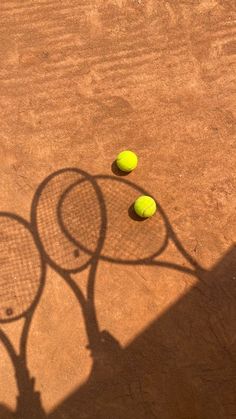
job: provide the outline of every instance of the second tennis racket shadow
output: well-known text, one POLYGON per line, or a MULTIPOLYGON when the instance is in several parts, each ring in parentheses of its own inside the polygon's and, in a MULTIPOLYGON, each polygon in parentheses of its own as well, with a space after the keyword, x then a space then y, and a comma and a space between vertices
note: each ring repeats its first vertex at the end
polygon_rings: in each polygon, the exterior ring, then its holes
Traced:
POLYGON ((40 253, 34 240, 30 225, 22 218, 13 214, 7 213, 0 213, 0 249, 1 259, 0 294, 0 321, 1 325, 0 334, 0 342, 5 347, 14 368, 16 381, 18 390, 17 403, 15 417, 18 419, 45 419, 46 415, 41 402, 40 394, 35 388, 35 379, 30 376, 27 364, 27 345, 30 328, 33 316, 43 290, 45 278, 45 266, 40 253), (21 319, 24 321, 21 331, 18 351, 14 346, 8 336, 9 328, 5 330, 5 324, 15 322, 21 319))
POLYGON ((93 176, 77 168, 67 168, 54 173, 44 180, 36 192, 32 205, 31 219, 35 237, 43 255, 45 262, 53 268, 65 281, 73 292, 81 307, 85 325, 88 341, 87 347, 90 351, 95 365, 104 368, 112 361, 117 351, 121 349, 118 341, 107 331, 100 330, 97 317, 95 302, 95 285, 101 253, 106 235, 107 224, 105 203, 99 187, 93 176), (75 238, 68 238, 64 225, 64 220, 70 223, 72 229, 76 229, 75 238), (81 272, 87 272, 87 282, 86 291, 83 293, 79 282, 81 272))

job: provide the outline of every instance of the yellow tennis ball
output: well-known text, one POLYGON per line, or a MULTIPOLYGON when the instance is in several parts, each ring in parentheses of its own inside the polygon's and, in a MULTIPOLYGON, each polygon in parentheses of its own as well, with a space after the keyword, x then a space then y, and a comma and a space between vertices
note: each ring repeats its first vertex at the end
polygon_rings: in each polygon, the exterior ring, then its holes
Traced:
POLYGON ((144 195, 142 196, 141 196, 135 201, 134 205, 134 209, 137 215, 143 218, 148 218, 154 215, 156 212, 157 207, 155 201, 152 197, 144 195))
POLYGON ((138 159, 137 155, 133 152, 128 150, 125 150, 118 154, 116 161, 118 168, 122 171, 126 172, 130 172, 136 168, 138 163, 138 159))

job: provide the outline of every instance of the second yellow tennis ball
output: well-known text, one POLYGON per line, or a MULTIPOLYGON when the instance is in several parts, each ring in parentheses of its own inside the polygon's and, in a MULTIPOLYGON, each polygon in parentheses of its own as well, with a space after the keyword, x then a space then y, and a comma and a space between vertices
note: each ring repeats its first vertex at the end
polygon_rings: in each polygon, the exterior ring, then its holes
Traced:
POLYGON ((118 154, 117 158, 116 159, 116 163, 118 167, 121 171, 128 172, 130 172, 136 168, 138 163, 138 159, 137 155, 133 152, 128 150, 125 150, 118 154))
POLYGON ((155 200, 152 197, 144 195, 142 196, 141 196, 135 201, 134 205, 134 209, 137 215, 143 218, 148 218, 154 215, 157 209, 155 200))

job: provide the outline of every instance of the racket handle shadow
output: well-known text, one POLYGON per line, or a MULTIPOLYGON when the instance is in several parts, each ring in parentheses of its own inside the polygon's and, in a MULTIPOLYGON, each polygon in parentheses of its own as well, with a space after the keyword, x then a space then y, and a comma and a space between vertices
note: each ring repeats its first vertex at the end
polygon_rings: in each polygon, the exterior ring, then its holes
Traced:
POLYGON ((17 379, 19 395, 17 396, 16 417, 18 419, 46 419, 47 415, 43 408, 41 400, 41 393, 35 390, 35 378, 30 376, 27 368, 23 373, 22 369, 19 374, 18 372, 16 378, 17 379))
POLYGON ((122 348, 119 342, 114 336, 110 334, 110 332, 106 330, 102 330, 99 335, 99 340, 98 340, 96 345, 94 345, 88 344, 86 348, 92 351, 92 353, 94 357, 96 353, 98 354, 102 352, 107 353, 116 353, 123 349, 122 348))
POLYGON ((122 360, 123 350, 119 342, 119 341, 106 330, 100 331, 100 338, 96 345, 91 346, 89 343, 86 348, 91 351, 91 356, 93 360, 93 364, 90 376, 90 380, 93 377, 97 378, 97 373, 99 376, 107 379, 116 373, 119 364, 118 360, 122 360))

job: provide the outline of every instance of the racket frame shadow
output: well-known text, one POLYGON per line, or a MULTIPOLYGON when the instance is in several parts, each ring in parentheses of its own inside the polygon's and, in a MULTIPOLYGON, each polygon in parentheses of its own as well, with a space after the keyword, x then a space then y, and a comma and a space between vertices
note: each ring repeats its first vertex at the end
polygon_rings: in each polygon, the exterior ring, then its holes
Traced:
MULTIPOLYGON (((88 346, 91 350, 92 356, 95 356, 96 348, 98 348, 100 340, 100 332, 96 313, 95 300, 95 285, 96 275, 102 247, 105 240, 107 219, 106 218, 106 210, 103 195, 93 176, 78 168, 64 168, 53 173, 46 178, 39 186, 33 199, 31 210, 31 224, 33 229, 37 244, 46 263, 63 278, 74 294, 81 307, 85 323, 88 340, 88 346), (101 224, 96 250, 90 254, 86 249, 78 243, 72 242, 76 247, 85 251, 90 257, 88 261, 77 268, 73 269, 66 269, 59 266, 50 256, 46 251, 43 245, 43 241, 40 236, 38 227, 37 216, 37 209, 40 198, 44 190, 51 181, 57 176, 62 175, 68 171, 82 176, 83 177, 72 182, 63 192, 64 197, 75 186, 85 182, 90 182, 94 189, 99 203, 101 224), (80 288, 72 276, 86 270, 89 269, 86 293, 86 297, 82 292, 80 288)), ((62 234, 65 234, 63 227, 58 220, 58 221, 62 234)), ((56 215, 58 219, 58 205, 57 206, 56 215)))
POLYGON ((35 379, 31 377, 27 366, 27 346, 30 328, 35 311, 38 304, 44 288, 46 276, 46 266, 40 250, 34 237, 34 233, 30 223, 23 218, 15 214, 8 212, 0 212, 0 217, 7 217, 21 224, 31 235, 33 241, 38 251, 41 271, 39 281, 39 287, 32 302, 26 310, 22 311, 22 313, 8 319, 0 319, 0 326, 9 323, 24 319, 24 322, 19 342, 19 349, 18 354, 12 343, 5 332, 0 328, 0 340, 5 348, 13 365, 18 389, 19 393, 17 401, 17 413, 22 419, 26 419, 24 411, 27 412, 27 406, 30 401, 33 405, 35 402, 35 412, 36 408, 40 418, 46 417, 40 398, 40 393, 34 390, 35 384, 35 379))

